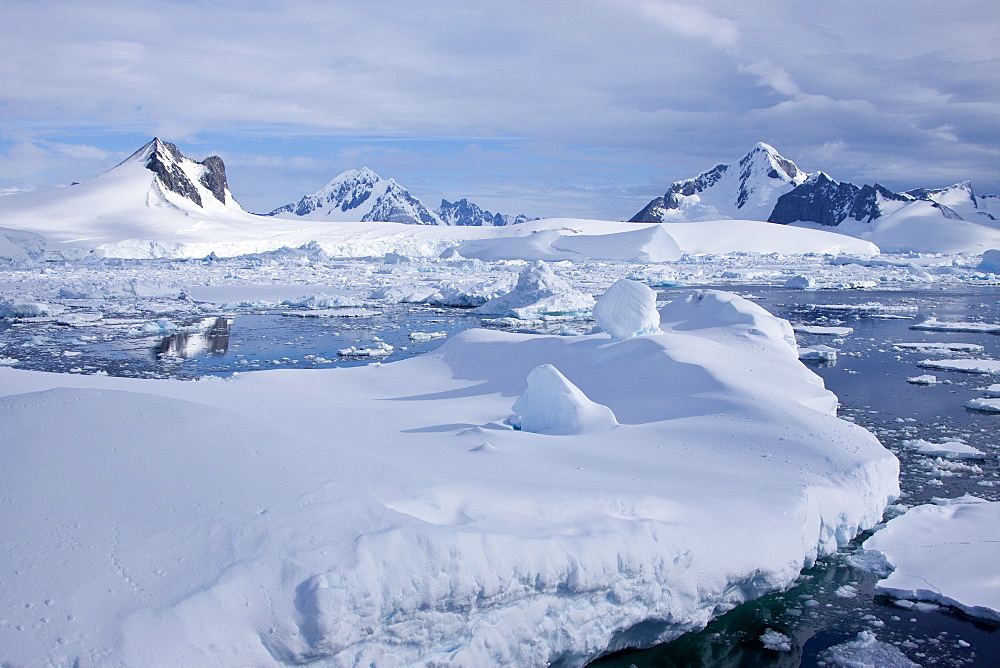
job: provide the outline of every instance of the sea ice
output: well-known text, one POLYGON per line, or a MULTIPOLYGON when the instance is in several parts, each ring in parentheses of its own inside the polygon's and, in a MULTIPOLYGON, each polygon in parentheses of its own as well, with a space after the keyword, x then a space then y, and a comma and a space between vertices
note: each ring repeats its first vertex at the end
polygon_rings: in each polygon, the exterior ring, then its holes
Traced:
POLYGON ((793 326, 793 330, 797 333, 801 333, 815 335, 826 335, 842 337, 847 336, 853 333, 854 329, 850 327, 827 326, 807 325, 798 324, 793 326))
POLYGON ((766 628, 765 633, 760 636, 760 640, 763 644, 765 649, 774 651, 787 652, 791 652, 792 648, 792 639, 788 636, 772 629, 766 628))
POLYGON ((908 377, 906 382, 919 385, 933 385, 939 382, 936 376, 932 374, 925 374, 913 377, 908 377))
POLYGON ((558 370, 552 364, 544 364, 535 368, 528 374, 526 390, 513 405, 512 410, 514 414, 507 420, 515 429, 535 433, 558 435, 583 434, 608 430, 618 425, 613 412, 606 406, 593 402, 558 370))
POLYGON ((904 446, 914 450, 919 454, 935 457, 942 457, 954 459, 985 459, 985 453, 960 441, 948 441, 937 444, 921 439, 903 441, 904 446))
POLYGON ((978 344, 964 343, 919 342, 914 342, 910 343, 897 343, 893 344, 893 348, 899 350, 913 350, 922 352, 943 351, 979 353, 984 350, 984 346, 978 344))
POLYGON ((1000 621, 1000 514, 1000 502, 990 502, 967 495, 956 499, 938 499, 935 503, 913 507, 901 516, 891 519, 886 526, 863 543, 863 549, 881 552, 894 568, 891 574, 877 583, 875 590, 900 599, 928 601, 957 608, 969 615, 995 621, 1000 621))
POLYGON ((819 658, 829 665, 833 665, 842 668, 920 668, 920 664, 913 662, 898 648, 893 645, 877 640, 875 634, 870 631, 860 631, 856 640, 836 645, 820 653, 819 658))
POLYGON ((968 373, 983 374, 1000 374, 1000 361, 995 360, 975 359, 944 359, 942 360, 924 360, 917 362, 917 366, 925 368, 934 369, 956 371, 968 373))
POLYGON ((975 398, 966 402, 965 406, 970 409, 990 413, 1000 413, 1000 398, 975 398))
POLYGON ((614 282, 597 301, 593 308, 593 316, 597 325, 615 340, 623 340, 639 336, 660 332, 660 315, 656 309, 656 292, 644 284, 624 278, 614 282))
POLYGON ((941 321, 934 318, 931 318, 921 323, 910 325, 910 329, 917 330, 955 332, 990 333, 1000 333, 1000 325, 994 324, 975 322, 951 322, 941 321))

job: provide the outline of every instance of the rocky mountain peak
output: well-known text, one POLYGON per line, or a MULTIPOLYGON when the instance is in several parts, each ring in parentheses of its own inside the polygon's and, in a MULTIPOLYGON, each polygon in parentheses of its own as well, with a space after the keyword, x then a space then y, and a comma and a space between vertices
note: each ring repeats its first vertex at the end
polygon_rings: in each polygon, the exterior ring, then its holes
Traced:
POLYGON ((203 194, 196 183, 200 185, 222 204, 226 204, 228 186, 223 159, 217 156, 211 156, 200 162, 189 159, 182 154, 175 144, 155 138, 139 149, 122 163, 141 162, 145 168, 153 172, 162 187, 200 206, 204 206, 203 194))

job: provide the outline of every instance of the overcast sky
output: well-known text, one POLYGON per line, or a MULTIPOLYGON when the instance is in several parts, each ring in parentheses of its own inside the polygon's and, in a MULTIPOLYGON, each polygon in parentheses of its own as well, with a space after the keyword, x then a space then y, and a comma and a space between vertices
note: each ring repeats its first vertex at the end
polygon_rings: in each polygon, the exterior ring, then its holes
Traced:
POLYGON ((491 210, 514 214, 626 219, 675 181, 738 158, 763 140, 808 172, 821 169, 839 180, 882 183, 892 188, 939 187, 970 178, 978 192, 1000 192, 1000 2, 987 1, 734 1, 669 3, 652 0, 432 0, 285 2, 272 0, 81 2, 0 0, 0 192, 53 187, 94 177, 155 136, 173 142, 195 160, 216 153, 226 161, 231 190, 248 211, 266 211, 318 189, 342 170, 366 166, 401 183, 433 209, 443 199, 467 198, 491 210))

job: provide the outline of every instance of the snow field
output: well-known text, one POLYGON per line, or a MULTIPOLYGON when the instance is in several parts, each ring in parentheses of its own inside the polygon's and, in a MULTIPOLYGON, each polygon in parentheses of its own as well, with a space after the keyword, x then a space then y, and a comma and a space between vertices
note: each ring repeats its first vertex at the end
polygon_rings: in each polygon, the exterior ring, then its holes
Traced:
POLYGON ((790 586, 802 568, 879 522, 884 508, 898 495, 898 461, 865 430, 835 417, 836 399, 797 359, 792 327, 745 299, 717 291, 695 291, 661 309, 662 332, 613 342, 606 334, 565 337, 470 330, 452 337, 436 352, 392 364, 321 371, 283 370, 241 375, 228 382, 182 382, 48 374, 0 368, 2 451, 0 532, 13 565, 0 611, 0 658, 16 664, 80 660, 80 665, 265 664, 273 662, 514 664, 537 665, 562 659, 572 666, 617 647, 653 644, 695 628, 743 601, 790 586), (608 431, 554 435, 513 430, 504 423, 539 365, 553 365, 587 397, 613 412, 620 425, 608 431))

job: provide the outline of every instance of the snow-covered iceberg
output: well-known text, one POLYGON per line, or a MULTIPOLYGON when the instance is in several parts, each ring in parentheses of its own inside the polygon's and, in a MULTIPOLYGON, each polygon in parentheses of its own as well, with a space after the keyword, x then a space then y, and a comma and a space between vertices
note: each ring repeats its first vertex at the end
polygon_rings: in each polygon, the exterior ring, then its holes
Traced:
POLYGON ((652 644, 703 626, 713 617, 749 599, 791 586, 802 568, 879 522, 884 508, 898 495, 898 461, 868 431, 835 417, 836 398, 796 358, 790 326, 742 298, 706 290, 685 295, 662 310, 663 332, 614 342, 606 333, 567 337, 470 330, 451 337, 435 352, 388 364, 326 370, 278 370, 240 375, 228 382, 152 380, 40 373, 0 367, 0 534, 4 542, 4 596, 0 604, 0 661, 15 664, 234 665, 305 664, 578 665, 611 649, 652 644), (511 428, 505 423, 530 371, 546 363, 560 369, 584 395, 613 412, 619 425, 609 430, 555 437, 511 428))
POLYGON ((556 275, 544 261, 538 260, 526 266, 519 274, 516 285, 510 292, 493 298, 475 309, 478 313, 523 319, 536 318, 546 315, 578 315, 589 314, 595 303, 593 296, 575 289, 564 279, 556 275))

